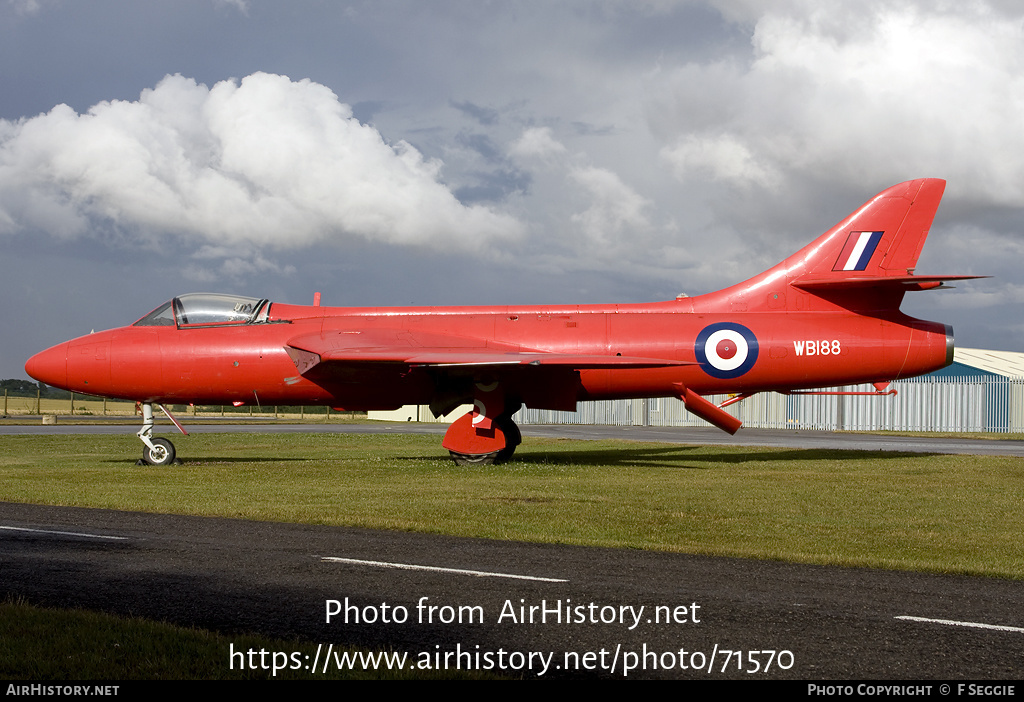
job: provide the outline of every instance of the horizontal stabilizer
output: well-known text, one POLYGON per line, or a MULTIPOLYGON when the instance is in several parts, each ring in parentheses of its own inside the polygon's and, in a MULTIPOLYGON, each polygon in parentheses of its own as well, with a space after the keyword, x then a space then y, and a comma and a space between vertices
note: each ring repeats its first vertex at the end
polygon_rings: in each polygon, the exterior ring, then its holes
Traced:
POLYGON ((831 289, 836 290, 862 288, 885 288, 902 291, 915 291, 941 288, 945 282, 983 278, 989 276, 961 275, 924 276, 912 275, 897 275, 895 276, 856 276, 825 278, 817 278, 811 277, 798 279, 790 283, 795 287, 808 290, 813 292, 831 289))

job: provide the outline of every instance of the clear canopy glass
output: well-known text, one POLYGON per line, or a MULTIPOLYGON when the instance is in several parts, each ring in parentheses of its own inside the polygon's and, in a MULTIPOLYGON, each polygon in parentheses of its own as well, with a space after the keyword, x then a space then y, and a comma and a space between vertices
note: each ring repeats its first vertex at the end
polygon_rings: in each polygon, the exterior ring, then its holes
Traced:
POLYGON ((267 300, 240 296, 211 293, 191 293, 177 297, 161 306, 136 322, 134 326, 181 326, 223 324, 242 324, 259 321, 262 313, 264 318, 267 300))

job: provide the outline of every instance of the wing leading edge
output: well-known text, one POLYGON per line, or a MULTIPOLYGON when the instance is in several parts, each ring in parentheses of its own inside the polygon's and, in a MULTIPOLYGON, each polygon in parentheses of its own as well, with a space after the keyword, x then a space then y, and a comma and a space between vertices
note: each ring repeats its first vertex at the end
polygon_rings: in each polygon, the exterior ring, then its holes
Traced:
POLYGON ((576 370, 581 369, 651 368, 696 365, 693 361, 615 355, 581 354, 527 350, 480 339, 398 330, 352 330, 304 336, 289 340, 285 349, 302 375, 321 365, 372 364, 401 364, 411 367, 451 367, 553 366, 576 370))

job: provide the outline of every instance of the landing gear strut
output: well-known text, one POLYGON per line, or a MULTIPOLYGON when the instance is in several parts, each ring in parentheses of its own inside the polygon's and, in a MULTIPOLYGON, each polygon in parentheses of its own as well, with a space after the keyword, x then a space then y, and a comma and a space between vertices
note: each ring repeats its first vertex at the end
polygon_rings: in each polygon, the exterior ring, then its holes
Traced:
MULTIPOLYGON (((137 435, 144 445, 143 450, 143 457, 138 464, 161 466, 181 463, 180 459, 176 459, 176 454, 174 446, 169 440, 161 438, 153 438, 152 434, 154 423, 152 403, 141 403, 143 418, 143 425, 137 435)), ((184 435, 188 434, 164 406, 158 404, 158 406, 184 435)))

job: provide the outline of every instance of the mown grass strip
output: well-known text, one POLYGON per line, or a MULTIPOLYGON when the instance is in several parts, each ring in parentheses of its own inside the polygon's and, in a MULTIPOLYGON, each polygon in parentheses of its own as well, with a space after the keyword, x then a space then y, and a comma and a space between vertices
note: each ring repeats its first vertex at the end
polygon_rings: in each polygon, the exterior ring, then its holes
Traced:
POLYGON ((803 562, 1024 578, 1024 458, 679 445, 527 439, 512 463, 502 466, 456 467, 442 454, 433 435, 197 434, 174 439, 185 466, 158 468, 133 465, 140 448, 134 436, 0 436, 0 500, 444 533, 454 535, 789 560, 803 562))

